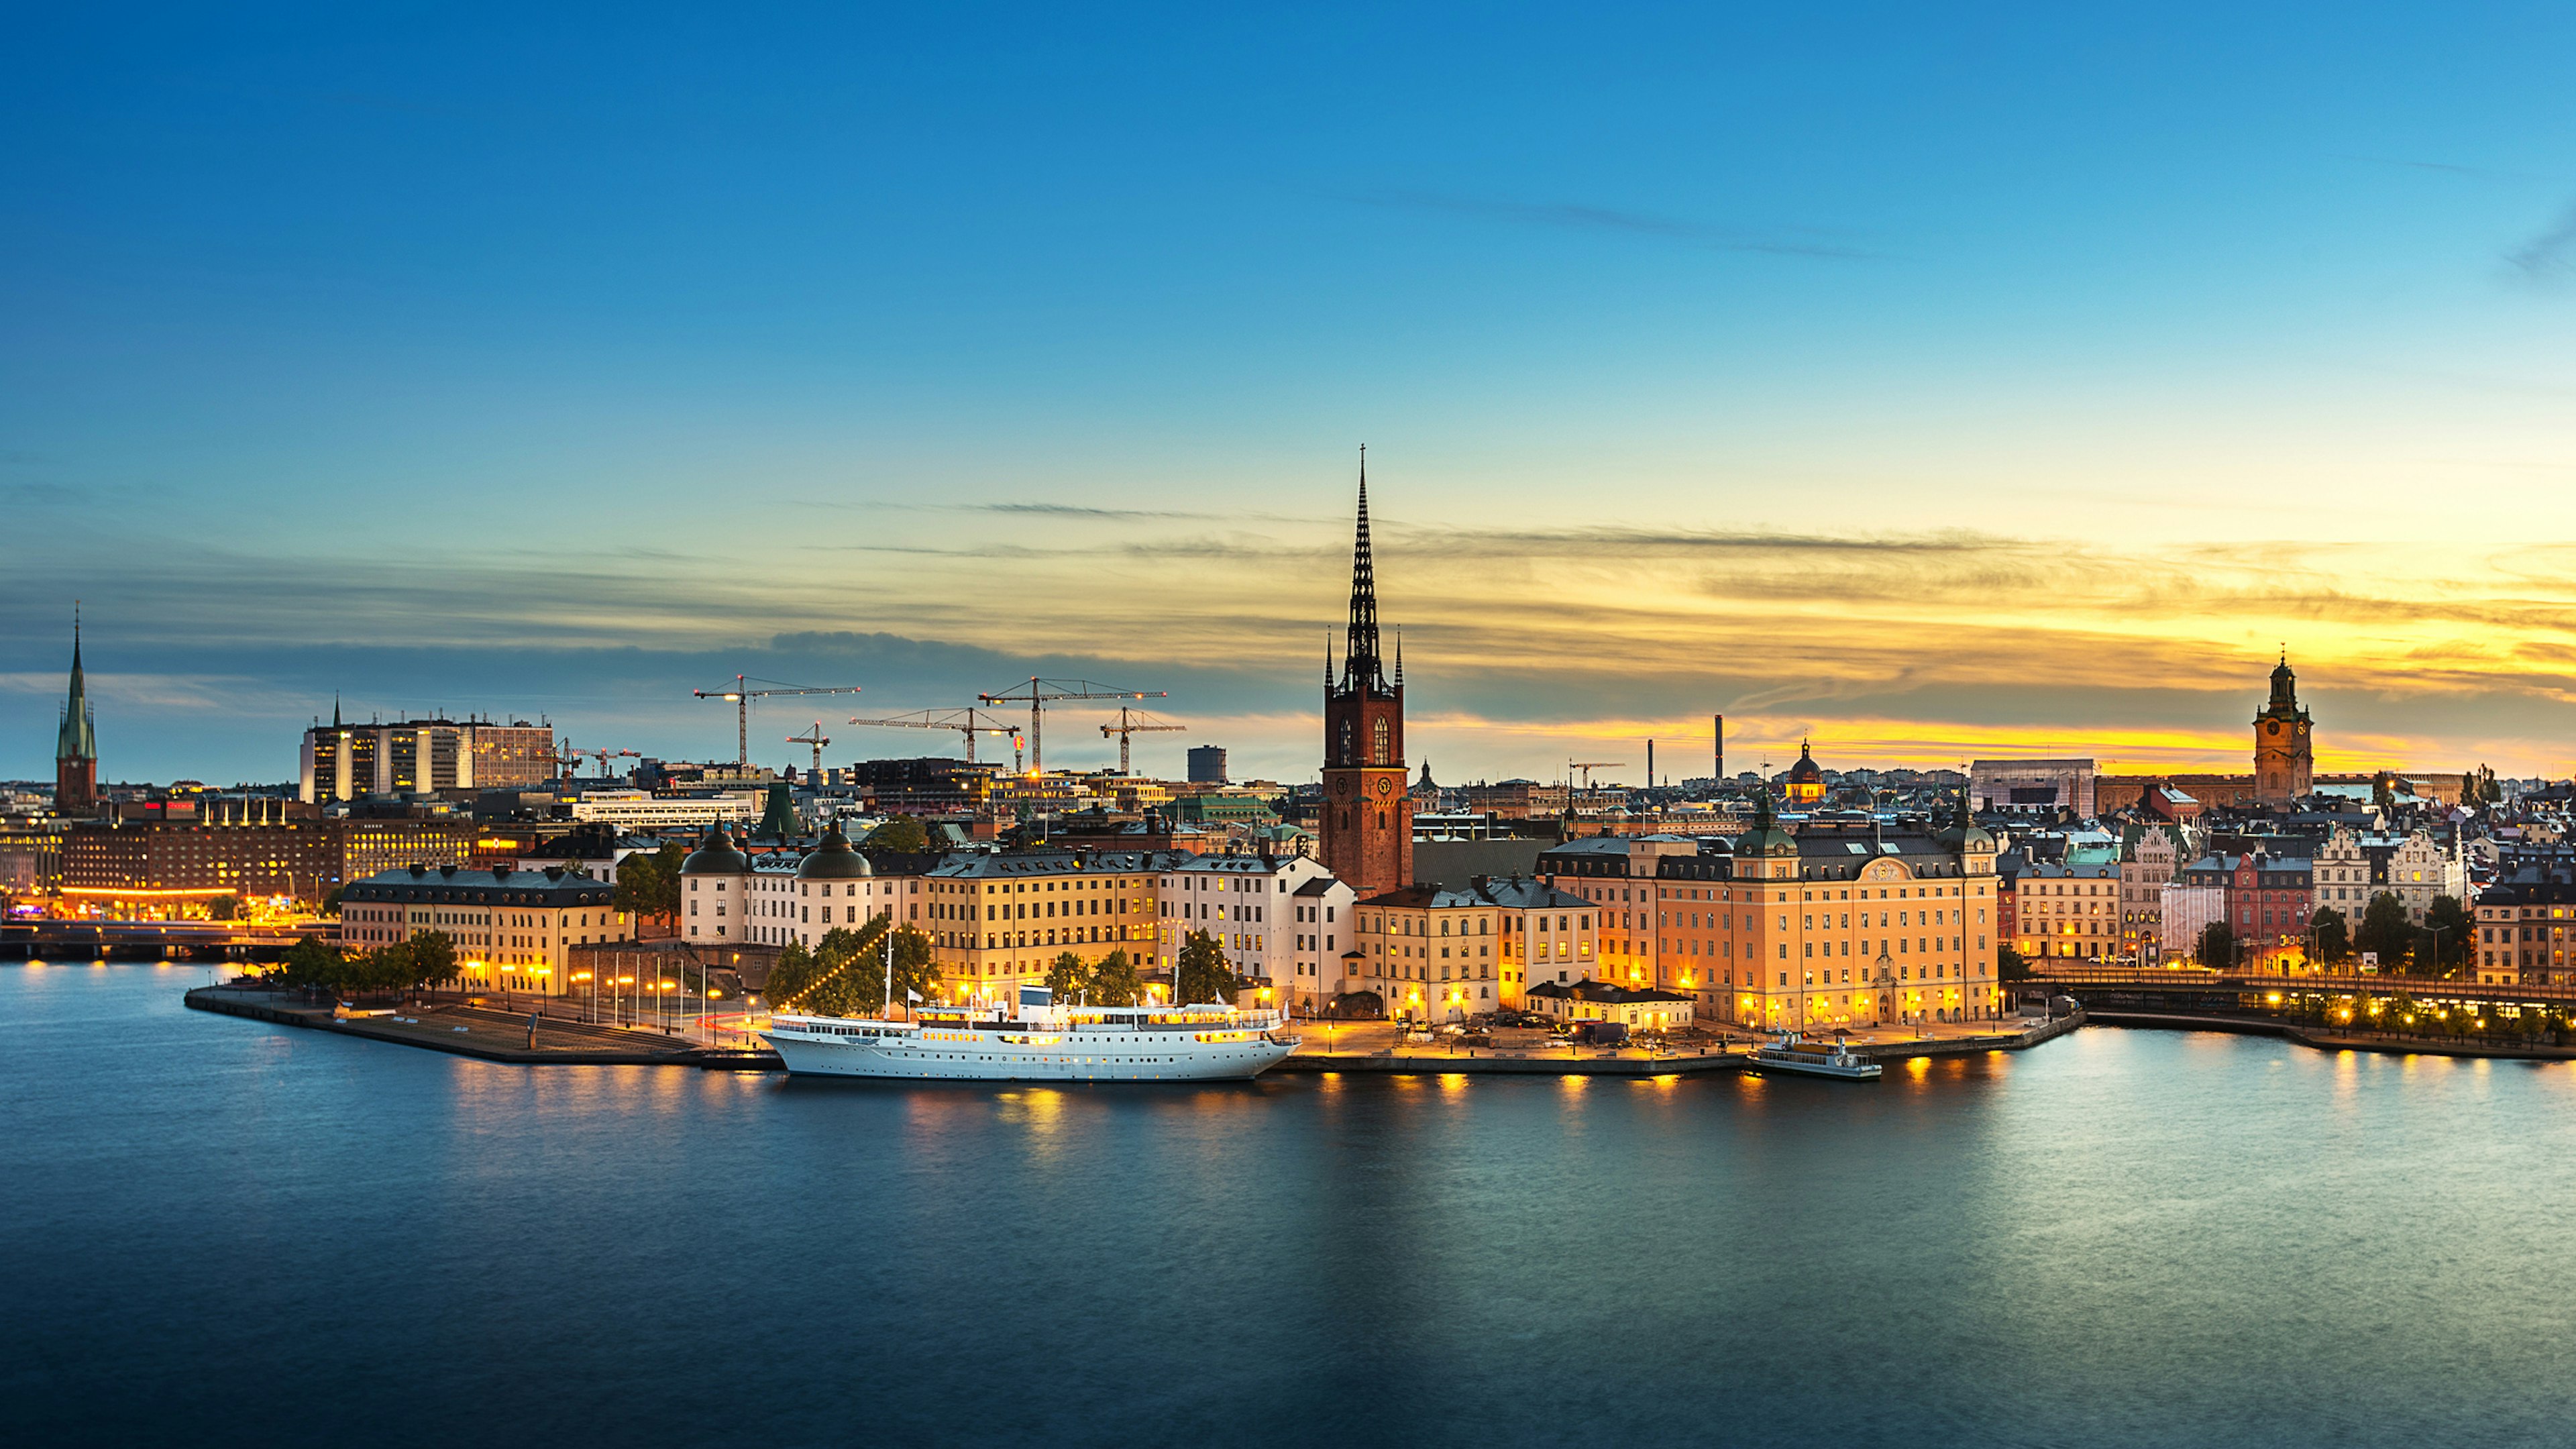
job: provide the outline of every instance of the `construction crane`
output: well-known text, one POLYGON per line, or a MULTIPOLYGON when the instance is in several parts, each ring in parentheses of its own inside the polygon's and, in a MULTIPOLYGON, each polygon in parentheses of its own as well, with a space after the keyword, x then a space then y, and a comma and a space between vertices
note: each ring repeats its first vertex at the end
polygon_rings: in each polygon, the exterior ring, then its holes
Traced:
POLYGON ((738 765, 748 766, 747 733, 747 710, 751 698, 776 695, 819 695, 861 692, 858 687, 799 687, 768 680, 760 681, 771 688, 753 689, 748 687, 751 677, 738 674, 735 689, 714 691, 694 690, 692 694, 701 699, 719 699, 738 704, 738 765))
POLYGON ((1018 691, 981 694, 978 699, 983 703, 1026 702, 1030 708, 1028 773, 1032 776, 1042 775, 1042 712, 1044 704, 1069 699, 1140 699, 1152 697, 1168 697, 1166 692, 1121 690, 1086 680, 1065 681, 1030 677, 1018 691))
POLYGON ((572 779, 581 760, 587 757, 598 757, 602 775, 606 775, 608 759, 618 757, 640 758, 637 752, 630 750, 582 749, 571 745, 568 739, 563 739, 553 751, 532 757, 558 766, 560 780, 567 781, 572 779))
POLYGON ((1568 764, 1569 774, 1578 770, 1583 771, 1583 782, 1581 788, 1587 791, 1591 789, 1591 771, 1596 769, 1625 768, 1625 762, 1579 762, 1570 760, 1568 764))
POLYGON ((809 744, 813 750, 813 777, 818 780, 821 773, 821 749, 831 743, 830 738, 822 734, 822 724, 819 720, 814 722, 807 736, 786 736, 786 742, 793 744, 809 744))
POLYGON ((1114 735, 1119 739, 1119 774, 1130 775, 1130 737, 1137 732, 1177 732, 1185 730, 1185 726, 1154 721, 1151 716, 1123 705, 1119 708, 1119 718, 1116 724, 1101 724, 1100 729, 1104 738, 1114 735))
POLYGON ((590 750, 568 750, 569 754, 576 758, 589 757, 596 757, 599 762, 600 777, 604 778, 608 776, 610 759, 622 757, 627 758, 642 758, 637 751, 629 750, 588 749, 590 750))
POLYGON ((892 718, 870 718, 852 717, 848 723, 865 726, 954 730, 964 735, 967 764, 972 765, 976 762, 976 734, 1009 735, 1016 751, 1021 746, 1019 726, 992 722, 990 714, 982 714, 970 707, 957 710, 924 710, 911 715, 892 718))

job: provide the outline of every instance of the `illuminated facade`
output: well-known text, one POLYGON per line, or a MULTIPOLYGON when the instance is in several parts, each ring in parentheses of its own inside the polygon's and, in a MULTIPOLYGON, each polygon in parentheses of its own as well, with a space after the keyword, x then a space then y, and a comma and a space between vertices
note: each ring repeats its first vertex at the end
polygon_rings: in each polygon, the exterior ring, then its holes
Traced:
POLYGON ((2570 930, 2576 930, 2576 885, 2562 876, 2551 880, 2534 871, 2521 878, 2489 887, 2478 895, 2474 913, 2479 937, 2473 955, 2480 983, 2555 986, 2576 985, 2576 962, 2571 962, 2570 930))
POLYGON ((1503 995, 1501 910, 1477 893, 1426 886, 1411 886, 1361 899, 1354 908, 1364 990, 1378 992, 1391 1017, 1448 1022, 1517 1003, 1517 992, 1503 995))
POLYGON ((936 857, 905 857, 914 867, 879 874, 872 862, 848 843, 836 821, 814 849, 745 854, 720 824, 682 861, 680 939, 699 945, 803 946, 812 951, 834 930, 856 930, 878 915, 918 927, 923 921, 923 876, 936 857))
POLYGON ((1689 958, 1664 949, 1674 938, 1656 929, 1657 878, 1662 860, 1699 856, 1703 846, 1698 838, 1672 834, 1619 836, 1606 833, 1569 841, 1542 852, 1534 868, 1540 882, 1581 899, 1598 917, 1596 953, 1590 974, 1626 986, 1688 991, 1697 989, 1699 973, 1689 958))
POLYGON ((1811 824, 1794 836, 1779 827, 1764 797, 1752 827, 1727 850, 1659 861, 1657 928, 1706 1017, 1767 1029, 1991 1019, 2002 1014, 1996 972, 1999 932, 1994 840, 1968 820, 1964 799, 1955 823, 1936 831, 1921 823, 1811 824))
POLYGON ((1318 933, 1337 937, 1355 894, 1312 858, 1295 855, 1171 853, 1156 876, 1154 967, 1166 972, 1175 970, 1179 950, 1190 933, 1204 930, 1218 945, 1233 972, 1254 995, 1251 1005, 1282 1005, 1313 998, 1324 978, 1305 969, 1323 948, 1308 948, 1304 937, 1318 933), (1309 921, 1303 908, 1312 908, 1322 919, 1309 921))
POLYGON ((2028 959, 2055 958, 2099 962, 2123 955, 2129 938, 2120 865, 2043 863, 2026 867, 2013 884, 2016 949, 2028 959))
POLYGON ((2155 964, 2164 956, 2162 923, 2163 887, 2174 877, 2182 857, 2178 825, 2155 825, 2138 828, 2129 842, 2119 866, 2121 956, 2143 964, 2155 964))
POLYGON ((219 897, 279 897, 314 905, 333 889, 384 871, 414 864, 455 867, 469 861, 476 833, 470 821, 349 819, 261 821, 256 823, 126 821, 78 823, 65 834, 62 848, 64 897, 117 914, 197 914, 219 897))
POLYGON ((541 786, 555 779, 560 769, 554 733, 549 726, 424 719, 361 725, 341 723, 336 706, 334 724, 309 728, 302 736, 298 798, 307 803, 351 800, 370 795, 417 794, 541 786))
POLYGON ((1800 757, 1786 772, 1783 793, 1784 802, 1793 807, 1807 808, 1822 804, 1826 793, 1826 783, 1821 768, 1813 759, 1809 742, 1802 739, 1800 757))
POLYGON ((339 939, 344 949, 364 951, 404 941, 423 931, 443 932, 454 942, 465 988, 564 996, 578 989, 567 966, 570 947, 625 939, 631 934, 629 917, 611 909, 612 887, 577 872, 419 867, 378 873, 351 884, 343 896, 339 939))
POLYGON ((1123 948, 1140 973, 1154 967, 1162 922, 1158 910, 1160 879, 1188 856, 1156 851, 1038 851, 957 855, 930 870, 922 883, 923 929, 931 938, 938 969, 953 999, 979 998, 1014 1001, 1019 984, 1043 984, 1055 956, 1069 950, 1092 962, 1123 948))

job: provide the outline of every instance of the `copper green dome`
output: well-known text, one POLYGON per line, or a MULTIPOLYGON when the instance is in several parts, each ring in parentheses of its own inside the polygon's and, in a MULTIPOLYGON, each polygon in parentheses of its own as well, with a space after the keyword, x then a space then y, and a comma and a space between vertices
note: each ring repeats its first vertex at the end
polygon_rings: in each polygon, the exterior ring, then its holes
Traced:
POLYGON ((1755 816, 1752 829, 1735 840, 1733 849, 1738 856, 1793 855, 1798 851, 1794 837, 1777 827, 1768 791, 1757 794, 1755 816))
POLYGON ((750 872, 751 862, 737 847, 720 822, 710 826, 707 836, 698 848, 687 856, 680 869, 683 875, 743 874, 750 872))
POLYGON ((819 845, 804 858, 796 873, 798 880, 831 880, 870 877, 874 871, 867 859, 849 844, 836 818, 831 824, 819 845))
POLYGON ((1962 788, 1954 821, 1936 833, 1935 840, 1943 849, 1963 854, 1975 852, 1993 852, 1996 846, 1993 836, 1974 823, 1967 791, 1962 788))

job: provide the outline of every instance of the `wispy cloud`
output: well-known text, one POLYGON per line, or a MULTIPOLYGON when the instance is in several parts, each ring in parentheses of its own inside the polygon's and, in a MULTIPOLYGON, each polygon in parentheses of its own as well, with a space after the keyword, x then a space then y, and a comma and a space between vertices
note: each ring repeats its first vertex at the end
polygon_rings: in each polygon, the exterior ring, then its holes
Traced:
POLYGON ((1710 251, 1764 254, 1828 260, 1873 260, 1886 255, 1831 239, 1832 233, 1800 227, 1724 228, 1647 213, 1572 202, 1529 202, 1412 191, 1381 191, 1362 194, 1356 200, 1372 206, 1463 216, 1518 225, 1623 235, 1667 242, 1710 251))
POLYGON ((2507 261, 2528 280, 2535 282, 2554 282, 2576 271, 2576 205, 2570 205, 2553 223, 2507 255, 2507 261))

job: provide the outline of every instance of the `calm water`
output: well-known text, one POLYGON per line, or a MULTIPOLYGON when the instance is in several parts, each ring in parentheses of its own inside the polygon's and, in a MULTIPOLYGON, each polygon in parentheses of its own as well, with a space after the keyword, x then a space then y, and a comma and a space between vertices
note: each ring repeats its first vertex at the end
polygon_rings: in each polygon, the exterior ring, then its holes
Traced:
POLYGON ((507 1443, 1615 1444, 1828 1442, 1838 1444, 2566 1444, 2576 1433, 2569 1362, 2576 1283, 2576 1068, 2325 1056, 2254 1039, 2089 1030, 2030 1054, 1899 1070, 1875 1088, 1729 1078, 1659 1084, 1277 1079, 1228 1089, 920 1090, 669 1070, 502 1067, 184 1011, 185 968, 1 965, 0 1146, 0 1419, 15 1442, 318 1444, 507 1443))

